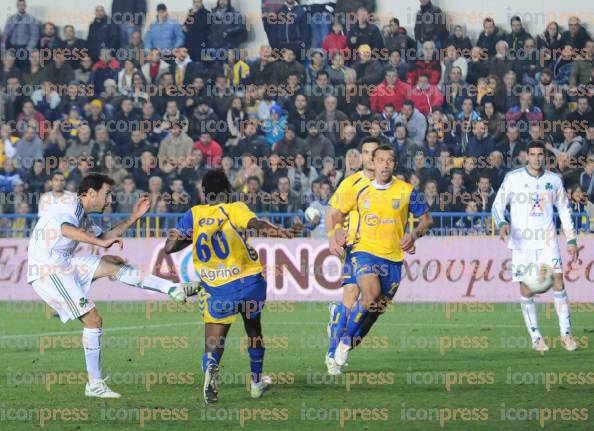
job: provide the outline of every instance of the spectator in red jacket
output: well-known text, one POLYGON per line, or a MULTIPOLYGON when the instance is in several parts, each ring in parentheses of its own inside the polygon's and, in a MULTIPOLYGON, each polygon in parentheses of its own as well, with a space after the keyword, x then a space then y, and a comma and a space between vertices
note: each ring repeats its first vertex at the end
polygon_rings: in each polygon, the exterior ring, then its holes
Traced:
POLYGON ((27 127, 32 127, 37 131, 41 139, 43 140, 49 131, 48 123, 42 114, 35 110, 33 102, 27 99, 23 104, 21 113, 17 116, 16 125, 17 133, 22 136, 27 127))
POLYGON ((438 85, 441 78, 441 66, 438 58, 438 54, 435 48, 435 44, 431 41, 427 41, 423 43, 423 60, 417 60, 414 64, 414 68, 409 72, 407 78, 410 85, 416 85, 418 78, 422 73, 426 73, 429 78, 429 82, 433 85, 438 85))
POLYGON ((326 54, 326 58, 331 58, 337 52, 342 52, 345 56, 348 55, 348 51, 347 39, 343 31, 343 25, 339 22, 335 22, 332 27, 332 33, 327 36, 323 41, 322 48, 326 54))
POLYGON ((395 69, 391 68, 385 72, 385 79, 375 90, 371 95, 370 100, 370 105, 372 113, 381 113, 387 104, 392 104, 397 112, 401 111, 404 100, 411 98, 411 86, 405 82, 398 79, 398 73, 395 69))
POLYGON ((195 142, 192 148, 200 150, 206 163, 206 166, 213 167, 218 167, 221 165, 221 161, 223 153, 221 145, 212 138, 211 134, 207 131, 203 131, 201 135, 199 140, 195 142))
POLYGON ((427 115, 432 112, 434 108, 441 108, 444 99, 441 91, 437 85, 432 85, 429 81, 429 77, 427 73, 421 73, 418 78, 417 85, 412 88, 412 99, 416 108, 424 115, 427 115))

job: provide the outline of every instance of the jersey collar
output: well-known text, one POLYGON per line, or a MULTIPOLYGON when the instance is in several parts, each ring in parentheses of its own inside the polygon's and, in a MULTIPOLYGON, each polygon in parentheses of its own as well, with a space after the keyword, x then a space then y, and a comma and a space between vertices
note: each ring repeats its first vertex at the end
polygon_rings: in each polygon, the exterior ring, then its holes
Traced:
POLYGON ((389 183, 385 184, 382 185, 377 183, 374 179, 371 183, 375 189, 380 190, 387 190, 393 183, 393 178, 389 183))
POLYGON ((542 171, 540 175, 536 176, 531 174, 528 169, 529 168, 525 167, 525 170, 528 175, 534 178, 538 178, 537 179, 543 176, 545 172, 545 169, 542 169, 542 171))

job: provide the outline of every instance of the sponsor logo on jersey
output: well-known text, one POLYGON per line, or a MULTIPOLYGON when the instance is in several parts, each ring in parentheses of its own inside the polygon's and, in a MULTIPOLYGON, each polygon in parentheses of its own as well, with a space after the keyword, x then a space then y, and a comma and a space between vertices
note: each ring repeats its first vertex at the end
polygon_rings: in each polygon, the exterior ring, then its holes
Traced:
POLYGON ((205 280, 213 281, 219 278, 228 278, 239 275, 241 272, 240 268, 237 266, 226 267, 220 264, 216 269, 210 269, 202 268, 200 272, 200 277, 205 280))
POLYGON ((549 182, 547 182, 545 186, 545 188, 548 192, 549 191, 553 190, 553 185, 549 182))
POLYGON ((210 226, 216 224, 220 227, 225 220, 224 219, 206 218, 200 218, 198 222, 199 227, 208 226, 210 226))
POLYGON ((372 227, 378 225, 379 221, 379 217, 377 215, 373 214, 366 214, 364 218, 364 223, 367 225, 372 227))
POLYGON ((530 199, 532 203, 532 206, 530 210, 530 216, 534 216, 538 217, 543 216, 544 209, 542 200, 541 199, 539 194, 537 193, 531 193, 530 195, 530 199))

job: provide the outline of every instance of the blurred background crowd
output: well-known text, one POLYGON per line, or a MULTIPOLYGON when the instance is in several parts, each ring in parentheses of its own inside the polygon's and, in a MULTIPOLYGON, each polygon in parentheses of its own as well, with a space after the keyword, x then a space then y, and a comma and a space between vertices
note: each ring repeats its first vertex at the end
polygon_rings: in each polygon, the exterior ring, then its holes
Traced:
MULTIPOLYGON (((210 166, 224 169, 238 194, 255 212, 297 214, 312 206, 322 215, 309 223, 312 234, 323 236, 323 215, 330 196, 342 179, 361 169, 360 140, 370 135, 394 146, 398 159, 395 175, 414 184, 434 212, 487 213, 506 172, 525 166, 527 142, 540 139, 546 143, 548 168, 562 176, 575 213, 594 214, 594 42, 579 17, 569 17, 567 22, 550 22, 542 34, 530 34, 517 15, 503 23, 484 16, 483 31, 475 41, 466 36, 463 23, 452 23, 446 12, 427 0, 420 0, 413 28, 401 26, 396 11, 385 26, 376 20, 374 0, 263 0, 261 19, 269 41, 255 53, 243 48, 249 34, 249 22, 231 0, 218 0, 210 10, 199 0, 191 2, 184 22, 169 16, 167 4, 159 4, 148 22, 146 0, 113 0, 111 11, 97 5, 85 40, 76 36, 80 29, 67 25, 61 28, 30 15, 25 1, 16 1, 17 13, 9 17, 2 33, 2 63, 0 70, 0 212, 7 214, 33 214, 38 211, 39 195, 52 190, 52 175, 60 172, 65 189, 75 192, 79 180, 92 170, 108 173, 116 180, 113 213, 128 212, 140 193, 150 193, 152 213, 179 213, 200 202, 200 178, 210 166)), ((469 228, 473 220, 460 218, 456 221, 469 228)), ((588 216, 577 220, 588 231, 588 216)))

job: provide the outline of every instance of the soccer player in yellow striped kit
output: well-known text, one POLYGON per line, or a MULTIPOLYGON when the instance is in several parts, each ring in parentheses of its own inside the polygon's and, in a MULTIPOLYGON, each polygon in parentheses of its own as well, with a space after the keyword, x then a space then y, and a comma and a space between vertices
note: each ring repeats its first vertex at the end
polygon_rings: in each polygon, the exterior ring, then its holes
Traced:
POLYGON ((246 231, 250 230, 266 236, 288 238, 301 231, 302 225, 295 225, 289 229, 278 227, 256 217, 243 202, 231 202, 231 186, 224 172, 219 169, 209 171, 203 176, 202 185, 206 204, 194 206, 181 217, 174 233, 167 241, 165 247, 166 253, 173 253, 193 244, 193 261, 196 271, 200 275, 202 288, 199 299, 205 327, 205 351, 202 358, 202 368, 205 373, 204 396, 206 404, 218 401, 218 384, 219 364, 224 351, 225 339, 232 323, 241 315, 248 338, 248 350, 251 372, 251 396, 258 399, 270 383, 262 374, 264 354, 264 346, 260 316, 266 300, 266 282, 263 277, 263 268, 256 250, 247 243, 246 231))
POLYGON ((341 195, 333 197, 329 218, 330 252, 343 258, 348 237, 343 227, 344 218, 352 212, 356 212, 357 224, 353 243, 350 249, 350 259, 361 295, 351 310, 346 311, 349 315, 344 333, 334 353, 334 360, 339 367, 346 363, 349 351, 360 343, 375 321, 384 310, 388 302, 392 300, 399 286, 404 252, 412 252, 416 240, 424 235, 431 225, 432 220, 429 214, 427 205, 410 184, 400 180, 393 176, 396 161, 393 146, 381 145, 374 150, 372 160, 375 179, 359 181, 341 195), (409 212, 419 219, 419 224, 412 232, 406 233, 409 212))

